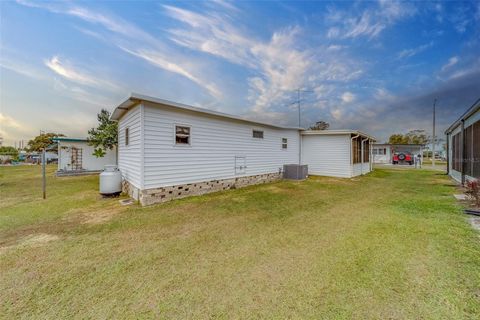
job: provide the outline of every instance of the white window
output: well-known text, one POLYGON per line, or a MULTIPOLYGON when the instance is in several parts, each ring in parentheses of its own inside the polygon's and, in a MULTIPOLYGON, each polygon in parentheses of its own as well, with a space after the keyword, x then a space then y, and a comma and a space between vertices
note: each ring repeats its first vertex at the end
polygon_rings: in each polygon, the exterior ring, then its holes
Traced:
POLYGON ((282 149, 287 149, 288 145, 288 141, 287 138, 282 138, 282 149))
POLYGON ((129 144, 129 128, 127 128, 129 127, 125 128, 125 146, 128 146, 129 144))
POLYGON ((264 132, 259 130, 253 130, 252 136, 254 137, 252 138, 256 138, 263 139, 264 137, 264 132))
POLYGON ((190 143, 190 127, 186 126, 175 125, 175 144, 180 144, 180 145, 184 144, 189 145, 190 143))

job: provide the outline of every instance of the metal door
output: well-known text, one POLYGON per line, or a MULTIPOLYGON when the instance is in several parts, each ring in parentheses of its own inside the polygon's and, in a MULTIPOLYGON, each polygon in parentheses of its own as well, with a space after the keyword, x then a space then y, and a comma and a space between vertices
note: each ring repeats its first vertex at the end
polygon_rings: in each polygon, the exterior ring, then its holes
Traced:
POLYGON ((246 165, 246 157, 244 156, 235 156, 235 174, 238 175, 245 174, 247 166, 246 165))

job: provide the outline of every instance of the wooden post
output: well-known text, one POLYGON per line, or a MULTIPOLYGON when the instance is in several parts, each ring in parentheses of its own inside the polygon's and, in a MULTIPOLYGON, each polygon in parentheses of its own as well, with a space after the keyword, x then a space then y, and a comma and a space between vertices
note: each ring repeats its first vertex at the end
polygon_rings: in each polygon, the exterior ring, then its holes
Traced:
POLYGON ((43 195, 43 199, 46 199, 46 158, 45 149, 43 149, 42 154, 42 185, 43 195))

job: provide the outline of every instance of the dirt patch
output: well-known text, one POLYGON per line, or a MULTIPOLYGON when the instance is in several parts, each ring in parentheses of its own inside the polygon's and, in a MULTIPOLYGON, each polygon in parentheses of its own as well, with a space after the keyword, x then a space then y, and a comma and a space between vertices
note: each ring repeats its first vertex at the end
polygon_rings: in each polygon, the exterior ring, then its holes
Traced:
POLYGON ((126 209, 119 205, 117 206, 102 208, 84 208, 74 209, 69 212, 68 213, 64 220, 72 222, 76 222, 80 224, 97 224, 104 223, 110 220, 115 216, 126 209))

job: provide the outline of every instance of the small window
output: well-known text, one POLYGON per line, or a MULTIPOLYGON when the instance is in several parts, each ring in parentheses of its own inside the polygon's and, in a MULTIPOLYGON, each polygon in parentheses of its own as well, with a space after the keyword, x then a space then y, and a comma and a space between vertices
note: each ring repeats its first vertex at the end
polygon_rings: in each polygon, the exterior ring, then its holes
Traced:
POLYGON ((282 149, 287 149, 288 145, 288 141, 287 138, 282 138, 282 149))
POLYGON ((175 126, 175 140, 176 144, 190 144, 190 127, 184 126, 175 126))
POLYGON ((125 145, 128 146, 129 144, 129 128, 125 128, 125 145))
POLYGON ((253 138, 258 138, 263 139, 264 137, 264 132, 259 130, 253 130, 253 138))

